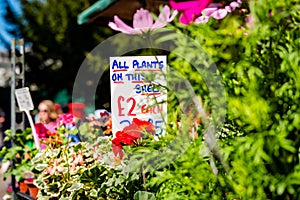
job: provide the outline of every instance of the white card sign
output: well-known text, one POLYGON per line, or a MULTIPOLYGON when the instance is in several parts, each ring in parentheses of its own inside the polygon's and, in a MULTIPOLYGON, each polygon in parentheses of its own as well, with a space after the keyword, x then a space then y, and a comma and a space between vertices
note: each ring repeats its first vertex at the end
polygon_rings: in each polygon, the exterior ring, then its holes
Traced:
POLYGON ((121 57, 110 57, 110 67, 111 89, 111 105, 113 134, 127 126, 132 122, 133 118, 137 118, 141 120, 145 120, 151 122, 155 127, 157 136, 158 135, 164 134, 164 129, 167 118, 167 106, 166 102, 167 98, 166 85, 166 81, 165 77, 167 70, 166 56, 125 56, 121 57))
POLYGON ((18 104, 20 111, 33 110, 34 108, 34 107, 30 93, 28 87, 23 87, 25 88, 20 88, 15 90, 15 93, 18 104))
POLYGON ((28 87, 23 87, 25 88, 20 88, 15 90, 15 95, 18 103, 19 109, 20 111, 24 111, 25 112, 27 116, 31 127, 33 138, 34 138, 35 146, 38 149, 40 149, 40 145, 39 141, 34 125, 33 121, 29 112, 29 111, 34 109, 34 107, 29 89, 28 87))

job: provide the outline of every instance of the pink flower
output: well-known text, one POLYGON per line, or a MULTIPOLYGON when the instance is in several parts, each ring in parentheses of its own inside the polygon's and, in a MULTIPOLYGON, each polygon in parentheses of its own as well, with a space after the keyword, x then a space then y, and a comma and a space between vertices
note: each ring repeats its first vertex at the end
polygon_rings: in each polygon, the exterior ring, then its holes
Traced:
POLYGON ((250 28, 254 28, 254 18, 250 15, 248 15, 245 20, 246 20, 246 23, 250 28))
POLYGON ((71 171, 75 171, 79 165, 82 166, 84 166, 84 159, 82 150, 80 150, 77 152, 77 156, 76 154, 73 154, 72 159, 73 157, 73 162, 72 164, 71 171))
POLYGON ((13 192, 12 191, 12 186, 9 186, 6 191, 9 193, 13 192))
POLYGON ((47 174, 54 175, 56 171, 61 172, 65 169, 64 168, 63 166, 59 166, 59 164, 62 160, 60 157, 59 159, 55 159, 54 161, 54 163, 52 159, 53 164, 52 162, 50 165, 51 166, 49 166, 45 169, 45 173, 47 174), (52 163, 53 165, 52 167, 51 165, 52 163))
POLYGON ((235 1, 237 2, 232 2, 230 3, 230 7, 234 10, 240 5, 242 4, 242 1, 240 0, 235 1))
POLYGON ((183 24, 188 24, 192 22, 200 15, 204 8, 206 8, 211 2, 211 0, 198 0, 181 2, 177 2, 173 0, 169 0, 171 1, 169 2, 172 8, 179 11, 183 11, 183 13, 180 17, 179 21, 183 24))
POLYGON ((57 126, 59 127, 60 125, 71 126, 75 126, 76 124, 76 120, 74 115, 72 114, 60 114, 58 119, 57 120, 57 126))
POLYGON ((196 18, 194 22, 197 24, 202 24, 208 22, 208 21, 210 17, 214 12, 218 10, 218 8, 216 7, 207 7, 209 8, 205 8, 202 12, 202 16, 201 16, 197 18, 196 18))
POLYGON ((175 10, 171 16, 170 8, 167 5, 163 7, 162 11, 159 15, 157 20, 153 24, 153 18, 148 10, 146 10, 142 8, 138 10, 137 11, 134 15, 133 18, 133 27, 131 27, 124 23, 119 17, 115 16, 114 17, 114 22, 109 22, 108 26, 114 30, 122 32, 126 34, 139 34, 147 32, 151 30, 158 29, 163 27, 167 25, 167 23, 172 21, 175 17, 177 13, 175 10))
POLYGON ((219 4, 210 4, 207 9, 203 9, 202 14, 202 16, 201 16, 196 19, 195 18, 195 23, 200 24, 206 23, 211 17, 218 20, 225 18, 228 13, 233 12, 236 8, 242 4, 242 2, 241 0, 237 0, 237 1, 232 2, 228 5, 230 6, 225 6, 224 8, 220 8, 218 9, 219 4))

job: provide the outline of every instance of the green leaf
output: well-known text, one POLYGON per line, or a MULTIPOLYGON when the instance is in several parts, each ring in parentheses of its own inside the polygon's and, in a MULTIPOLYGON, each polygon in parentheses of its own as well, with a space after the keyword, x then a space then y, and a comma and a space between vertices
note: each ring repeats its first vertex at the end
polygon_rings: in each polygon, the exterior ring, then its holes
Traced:
POLYGON ((90 196, 95 197, 97 197, 98 193, 96 189, 92 189, 90 192, 90 196))
POLYGON ((73 182, 72 186, 66 190, 70 192, 80 190, 82 187, 83 189, 84 184, 83 183, 73 182))
POLYGON ((282 195, 284 193, 286 186, 287 185, 283 182, 280 182, 278 185, 277 189, 277 193, 278 195, 282 195))
POLYGON ((149 192, 143 191, 137 191, 134 195, 134 200, 154 200, 156 199, 154 194, 149 192))
POLYGON ((42 164, 36 164, 35 169, 39 171, 43 171, 44 169, 48 167, 48 164, 40 163, 42 164))

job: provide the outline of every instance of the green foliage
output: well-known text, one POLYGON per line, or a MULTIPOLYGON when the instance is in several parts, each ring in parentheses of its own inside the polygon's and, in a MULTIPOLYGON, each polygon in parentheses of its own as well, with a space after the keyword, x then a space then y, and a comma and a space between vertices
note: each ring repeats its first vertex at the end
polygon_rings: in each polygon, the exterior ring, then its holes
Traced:
POLYGON ((23 179, 24 179, 24 172, 30 172, 32 171, 34 167, 31 163, 31 159, 35 156, 38 151, 34 146, 33 148, 33 137, 31 132, 31 128, 27 128, 22 132, 17 132, 13 135, 10 129, 5 132, 6 134, 6 138, 5 136, 4 141, 11 141, 13 145, 11 146, 13 147, 3 147, 0 152, 0 156, 3 160, 3 162, 9 161, 11 165, 8 171, 5 172, 4 176, 5 180, 8 176, 14 175, 17 182, 18 182, 23 179))
MULTIPOLYGON (((188 39, 177 34, 160 38, 159 43, 168 40, 173 40, 177 47, 169 56, 169 65, 183 76, 190 82, 197 96, 203 100, 206 110, 211 111, 212 120, 220 114, 213 109, 215 105, 221 102, 214 102, 214 89, 221 86, 217 84, 212 86, 207 84, 207 75, 205 71, 220 73, 226 92, 226 107, 226 116, 224 124, 219 125, 219 131, 215 134, 218 139, 219 150, 208 149, 208 155, 199 153, 206 142, 199 140, 193 142, 194 146, 190 148, 174 162, 148 176, 147 187, 150 191, 155 192, 158 199, 252 199, 299 199, 300 182, 297 178, 299 174, 300 125, 299 120, 300 90, 299 86, 300 42, 300 6, 298 1, 293 0, 283 1, 264 0, 244 2, 241 9, 229 15, 221 21, 212 19, 206 24, 191 24, 184 27, 176 23, 173 29, 178 33, 182 33, 192 39, 196 44, 190 43, 188 39), (250 15, 254 20, 252 24, 246 22, 246 18, 250 15), (214 167, 218 168, 218 175, 214 176, 214 167), (213 71, 213 62, 217 67, 218 71, 213 71), (198 62, 197 66, 190 65, 198 62), (210 57, 206 58, 205 53, 210 57)), ((199 128, 199 134, 204 140, 206 135, 199 128)))
POLYGON ((153 172, 149 182, 145 186, 151 190, 156 192, 156 197, 159 199, 219 199, 222 195, 221 187, 218 188, 218 183, 217 179, 211 171, 211 169, 207 155, 202 155, 205 151, 205 146, 202 142, 201 139, 197 139, 190 145, 186 152, 182 155, 173 163, 164 169, 153 172))
POLYGON ((156 199, 154 195, 151 193, 144 191, 139 191, 135 193, 134 196, 134 200, 154 200, 156 199))

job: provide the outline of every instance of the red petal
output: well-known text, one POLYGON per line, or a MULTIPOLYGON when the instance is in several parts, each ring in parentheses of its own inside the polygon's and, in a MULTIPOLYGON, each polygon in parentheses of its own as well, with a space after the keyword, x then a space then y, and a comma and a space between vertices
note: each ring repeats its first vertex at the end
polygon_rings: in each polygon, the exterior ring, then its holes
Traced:
POLYGON ((115 145, 113 142, 112 147, 112 149, 115 156, 118 157, 123 158, 124 154, 123 152, 122 145, 115 145))

